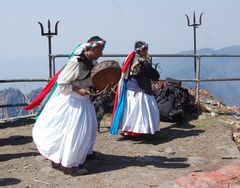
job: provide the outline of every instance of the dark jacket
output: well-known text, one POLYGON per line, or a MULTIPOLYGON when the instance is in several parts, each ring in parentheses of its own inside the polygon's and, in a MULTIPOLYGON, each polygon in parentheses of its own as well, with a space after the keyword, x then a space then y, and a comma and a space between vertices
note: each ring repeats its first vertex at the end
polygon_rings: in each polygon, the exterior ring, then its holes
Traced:
POLYGON ((157 70, 155 70, 149 62, 140 58, 139 60, 138 60, 141 65, 141 67, 139 73, 135 75, 129 75, 127 83, 127 89, 132 90, 138 92, 143 92, 147 94, 152 95, 153 94, 151 84, 151 80, 155 80, 154 81, 158 80, 160 76, 157 70))

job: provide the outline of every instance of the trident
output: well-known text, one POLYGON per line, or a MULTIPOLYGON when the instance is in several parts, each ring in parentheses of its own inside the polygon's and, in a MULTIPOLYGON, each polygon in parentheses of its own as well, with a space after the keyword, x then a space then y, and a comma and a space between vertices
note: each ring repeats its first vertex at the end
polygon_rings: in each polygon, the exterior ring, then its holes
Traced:
POLYGON ((47 36, 48 38, 48 42, 49 52, 48 57, 49 55, 49 78, 53 77, 52 76, 52 67, 51 62, 52 60, 51 55, 52 51, 51 47, 52 49, 51 44, 51 37, 55 35, 58 35, 58 30, 57 28, 59 21, 56 22, 55 27, 55 32, 51 32, 51 28, 50 30, 51 26, 49 19, 48 21, 48 32, 46 33, 44 33, 44 29, 42 23, 40 22, 38 22, 41 28, 41 35, 43 36, 47 36))
POLYGON ((195 78, 196 76, 196 28, 198 28, 202 23, 202 17, 203 13, 202 12, 199 19, 199 23, 197 25, 195 16, 195 12, 194 10, 193 19, 193 24, 190 24, 190 21, 188 15, 185 14, 186 18, 187 18, 188 24, 189 27, 193 27, 194 37, 194 56, 195 54, 194 59, 194 68, 195 78))

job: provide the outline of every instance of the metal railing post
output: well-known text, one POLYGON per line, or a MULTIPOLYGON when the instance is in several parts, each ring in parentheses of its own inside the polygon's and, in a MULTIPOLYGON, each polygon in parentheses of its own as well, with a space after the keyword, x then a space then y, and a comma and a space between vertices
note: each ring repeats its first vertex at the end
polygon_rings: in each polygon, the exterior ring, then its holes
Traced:
POLYGON ((201 58, 202 57, 198 56, 196 58, 196 103, 199 104, 200 100, 199 102, 199 97, 200 83, 200 68, 201 58))
POLYGON ((51 24, 49 20, 48 21, 48 32, 44 33, 44 29, 42 23, 40 22, 38 22, 41 28, 41 35, 43 36, 47 36, 48 38, 48 44, 49 54, 48 52, 49 60, 49 79, 52 78, 52 77, 53 73, 52 75, 53 69, 52 71, 52 66, 51 62, 52 60, 51 56, 52 52, 51 40, 52 36, 57 35, 58 35, 58 28, 57 28, 59 21, 56 22, 55 27, 55 32, 51 32, 51 24))
POLYGON ((56 71, 55 57, 52 57, 53 69, 53 75, 55 75, 56 71))
MULTIPOLYGON (((196 50, 196 28, 198 28, 202 23, 202 17, 203 13, 202 12, 199 19, 199 23, 196 23, 195 12, 194 10, 193 17, 193 22, 191 25, 190 22, 188 15, 185 14, 186 18, 187 18, 188 24, 189 27, 193 27, 194 47, 194 55, 197 55, 195 54, 197 53, 196 50)), ((194 68, 195 78, 196 76, 196 57, 197 56, 194 56, 194 68)))

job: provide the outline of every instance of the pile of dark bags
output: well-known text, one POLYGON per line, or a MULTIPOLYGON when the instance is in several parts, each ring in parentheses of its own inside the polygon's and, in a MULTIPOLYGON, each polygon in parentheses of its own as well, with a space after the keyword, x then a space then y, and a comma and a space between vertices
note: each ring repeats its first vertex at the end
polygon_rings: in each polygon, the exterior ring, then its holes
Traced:
POLYGON ((195 97, 191 96, 186 88, 182 87, 182 82, 178 80, 171 78, 166 78, 165 80, 161 80, 154 82, 152 82, 152 89, 154 94, 153 94, 155 98, 158 105, 160 117, 162 121, 167 121, 178 122, 184 120, 189 117, 195 115, 196 109, 195 101, 195 97))

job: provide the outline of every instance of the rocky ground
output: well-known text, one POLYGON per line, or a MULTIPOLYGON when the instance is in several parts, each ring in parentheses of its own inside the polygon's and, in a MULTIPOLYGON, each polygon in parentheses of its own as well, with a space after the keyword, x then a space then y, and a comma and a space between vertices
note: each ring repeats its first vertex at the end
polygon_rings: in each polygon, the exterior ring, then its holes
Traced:
POLYGON ((52 168, 49 161, 43 158, 38 152, 32 140, 31 133, 32 127, 34 123, 34 119, 26 119, 0 124, 0 186, 30 188, 53 187, 76 188, 74 187, 95 188, 104 188, 108 187, 115 188, 134 188, 153 188, 157 187, 164 188, 168 188, 177 187, 176 180, 191 173, 198 172, 209 172, 239 161, 240 154, 236 144, 233 140, 232 134, 233 130, 231 126, 222 121, 218 117, 210 115, 212 113, 203 113, 196 119, 190 120, 179 123, 160 122, 161 131, 157 134, 153 136, 147 135, 143 137, 132 139, 124 138, 121 134, 114 136, 109 134, 110 119, 106 117, 101 123, 100 133, 98 133, 94 150, 98 152, 95 159, 87 161, 84 166, 88 171, 87 175, 75 176, 65 175, 60 171, 52 168))

